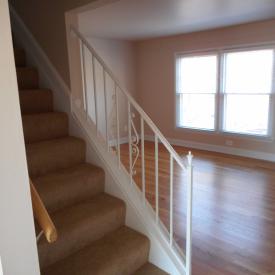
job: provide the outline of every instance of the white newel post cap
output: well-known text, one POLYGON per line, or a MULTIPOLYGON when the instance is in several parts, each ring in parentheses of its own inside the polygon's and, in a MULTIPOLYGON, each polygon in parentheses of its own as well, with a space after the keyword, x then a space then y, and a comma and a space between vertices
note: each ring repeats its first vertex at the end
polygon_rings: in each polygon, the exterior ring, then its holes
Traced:
POLYGON ((190 167, 192 164, 193 156, 190 150, 187 156, 188 164, 190 167))

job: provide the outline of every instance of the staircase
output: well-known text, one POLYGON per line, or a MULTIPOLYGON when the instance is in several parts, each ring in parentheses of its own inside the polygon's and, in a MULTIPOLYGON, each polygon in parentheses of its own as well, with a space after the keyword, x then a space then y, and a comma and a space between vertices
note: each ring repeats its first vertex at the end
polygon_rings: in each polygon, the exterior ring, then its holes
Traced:
POLYGON ((58 238, 55 243, 49 244, 43 235, 38 242, 38 246, 41 274, 48 275, 110 275, 134 274, 139 275, 161 275, 166 273, 148 262, 150 243, 147 237, 125 226, 126 205, 122 200, 104 193, 104 171, 100 168, 85 162, 85 156, 86 148, 83 140, 69 135, 67 114, 53 110, 53 93, 49 90, 39 88, 39 78, 37 70, 26 66, 26 58, 24 50, 15 48, 15 56, 21 109, 29 174, 49 213, 58 231, 58 238))

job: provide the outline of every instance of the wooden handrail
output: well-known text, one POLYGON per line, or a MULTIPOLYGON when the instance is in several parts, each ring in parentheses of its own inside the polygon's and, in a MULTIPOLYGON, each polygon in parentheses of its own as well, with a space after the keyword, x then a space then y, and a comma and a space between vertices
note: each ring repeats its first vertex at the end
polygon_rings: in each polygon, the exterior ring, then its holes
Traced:
POLYGON ((30 180, 30 185, 32 204, 34 216, 42 230, 48 242, 51 243, 55 242, 57 239, 57 231, 52 220, 51 219, 35 187, 31 179, 30 180))

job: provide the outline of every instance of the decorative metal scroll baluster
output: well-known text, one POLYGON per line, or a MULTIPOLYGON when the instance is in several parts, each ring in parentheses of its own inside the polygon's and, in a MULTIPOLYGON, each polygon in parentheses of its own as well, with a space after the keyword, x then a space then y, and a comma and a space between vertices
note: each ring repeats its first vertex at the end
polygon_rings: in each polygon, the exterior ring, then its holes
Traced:
POLYGON ((131 113, 130 125, 134 135, 131 135, 130 144, 131 148, 131 152, 133 156, 134 154, 134 159, 132 159, 132 164, 131 169, 133 177, 135 175, 136 175, 135 165, 139 157, 140 152, 139 147, 139 140, 140 142, 139 136, 134 123, 133 119, 135 118, 135 114, 133 113, 131 113))

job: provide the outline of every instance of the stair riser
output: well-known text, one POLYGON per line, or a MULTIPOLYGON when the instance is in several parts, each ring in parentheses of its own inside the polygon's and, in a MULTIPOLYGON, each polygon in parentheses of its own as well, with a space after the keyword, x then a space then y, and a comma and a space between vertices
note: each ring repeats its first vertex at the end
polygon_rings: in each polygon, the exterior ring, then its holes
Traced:
POLYGON ((85 162, 85 143, 80 140, 72 142, 62 142, 41 148, 38 143, 30 144, 26 146, 26 151, 28 164, 29 174, 33 178, 44 175, 47 173, 54 172, 60 169, 71 167, 78 164, 85 162))
POLYGON ((149 254, 150 244, 148 239, 138 233, 124 227, 123 227, 113 232, 101 239, 95 242, 89 247, 84 248, 74 255, 42 270, 42 275, 74 275, 78 274, 93 275, 132 275, 142 266, 147 262, 149 254))
MULTIPOLYGON (((113 209, 107 209, 104 211, 99 210, 100 214, 93 218, 88 216, 86 219, 82 219, 80 224, 79 222, 76 227, 72 225, 69 232, 62 232, 62 236, 59 236, 59 240, 54 244, 50 246, 45 242, 41 243, 38 247, 40 264, 41 268, 46 267, 76 252, 90 244, 95 241, 101 238, 105 235, 119 228, 124 224, 126 211, 125 206, 122 202, 119 207, 115 204, 113 209)), ((58 221, 53 220, 56 224, 58 231, 58 221)))
POLYGON ((15 49, 14 51, 15 63, 17 67, 22 67, 26 66, 26 59, 24 50, 19 49, 15 49))
POLYGON ((23 90, 19 92, 20 103, 21 109, 22 114, 29 114, 38 113, 49 112, 53 111, 53 95, 51 91, 47 90, 23 90))
POLYGON ((33 68, 17 68, 17 77, 18 85, 19 89, 37 89, 39 85, 39 79, 37 70, 33 68))
POLYGON ((64 137, 68 135, 68 118, 66 114, 62 113, 48 113, 50 114, 28 115, 23 115, 22 119, 24 132, 25 143, 29 143, 52 139, 64 137))
POLYGON ((57 174, 52 174, 46 177, 37 178, 35 181, 35 185, 47 209, 50 213, 78 203, 89 199, 99 194, 104 192, 105 175, 103 170, 99 168, 92 167, 88 167, 83 171, 75 173, 68 173, 68 176, 64 177, 57 174))

